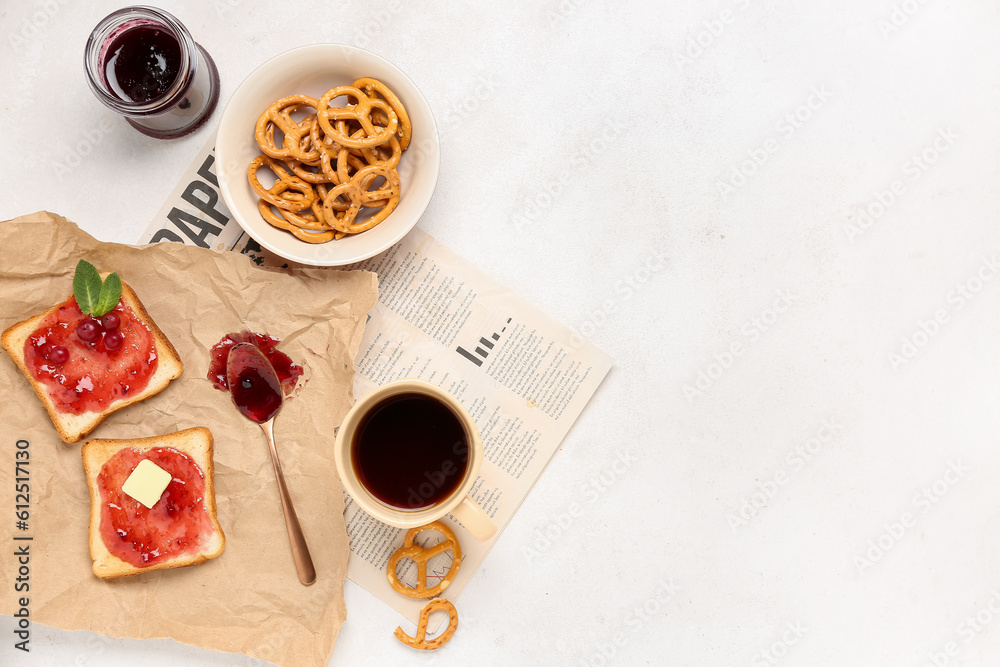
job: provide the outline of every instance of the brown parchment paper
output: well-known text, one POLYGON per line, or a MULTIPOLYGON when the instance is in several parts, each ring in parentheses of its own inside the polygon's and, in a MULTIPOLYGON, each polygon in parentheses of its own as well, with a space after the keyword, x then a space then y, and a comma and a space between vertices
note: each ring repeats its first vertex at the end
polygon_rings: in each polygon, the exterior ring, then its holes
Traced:
POLYGON ((353 360, 361 341, 367 313, 377 301, 377 278, 370 272, 314 269, 264 270, 240 255, 172 244, 137 247, 99 242, 65 219, 49 213, 36 213, 0 224, 0 330, 65 300, 72 292, 72 278, 78 259, 85 258, 102 271, 117 271, 135 290, 150 314, 177 349, 185 366, 183 375, 160 394, 110 415, 89 437, 124 438, 150 436, 195 426, 208 426, 214 435, 215 483, 219 519, 227 540, 224 554, 201 565, 106 581, 94 577, 87 543, 89 500, 78 444, 63 444, 25 378, 6 354, 0 351, 0 431, 0 506, 8 508, 0 518, 0 570, 5 578, 0 613, 13 615, 19 596, 28 596, 31 621, 68 630, 86 630, 117 637, 164 637, 214 650, 243 653, 285 666, 326 665, 346 614, 342 591, 350 547, 343 517, 343 498, 332 455, 335 429, 352 404, 353 360), (305 588, 296 577, 267 446, 260 428, 237 413, 227 394, 213 388, 207 378, 210 349, 225 333, 247 327, 282 338, 281 349, 306 366, 306 383, 275 419, 275 437, 284 473, 317 570, 317 583, 305 588), (28 531, 15 529, 14 452, 19 438, 30 442, 30 515, 28 531), (14 594, 15 546, 30 545, 30 592, 14 594), (14 534, 33 540, 14 542, 14 534))

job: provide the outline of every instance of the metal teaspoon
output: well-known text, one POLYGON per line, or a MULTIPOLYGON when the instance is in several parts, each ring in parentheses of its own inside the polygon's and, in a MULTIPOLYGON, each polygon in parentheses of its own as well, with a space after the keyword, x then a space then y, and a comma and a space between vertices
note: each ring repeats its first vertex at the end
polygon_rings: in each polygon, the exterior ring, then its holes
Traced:
POLYGON ((273 422, 282 406, 283 394, 279 379, 270 362, 255 345, 248 343, 239 343, 230 350, 227 361, 227 380, 233 402, 241 413, 249 419, 259 424, 264 432, 268 443, 294 562, 300 582, 305 586, 314 583, 316 575, 310 553, 285 483, 274 441, 273 422))

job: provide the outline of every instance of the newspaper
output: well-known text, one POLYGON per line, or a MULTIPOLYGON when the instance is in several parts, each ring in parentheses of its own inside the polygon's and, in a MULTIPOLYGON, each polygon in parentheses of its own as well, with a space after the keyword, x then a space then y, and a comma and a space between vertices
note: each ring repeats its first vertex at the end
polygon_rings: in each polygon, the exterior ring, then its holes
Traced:
MULTIPOLYGON (((359 398, 385 382, 405 377, 418 378, 440 386, 458 399, 468 410, 481 431, 485 457, 471 494, 497 525, 497 533, 488 542, 478 542, 455 520, 447 516, 463 550, 463 563, 446 596, 455 602, 612 366, 612 358, 490 278, 417 227, 399 243, 369 260, 344 268, 373 270, 379 277, 379 301, 371 312, 355 367, 354 395, 359 398)), ((288 264, 260 247, 232 218, 220 194, 215 173, 214 137, 198 154, 142 237, 139 243, 177 242, 246 253, 258 264, 284 266, 288 264)), ((352 546, 347 577, 415 623, 426 601, 403 598, 389 587, 385 572, 390 555, 401 546, 406 532, 384 524, 368 515, 347 497, 345 515, 352 546)), ((444 575, 451 565, 452 552, 445 552, 428 562, 429 586, 444 575)), ((397 570, 399 578, 412 587, 416 581, 416 566, 404 559, 397 570)), ((437 541, 437 535, 423 533, 417 543, 437 541)))

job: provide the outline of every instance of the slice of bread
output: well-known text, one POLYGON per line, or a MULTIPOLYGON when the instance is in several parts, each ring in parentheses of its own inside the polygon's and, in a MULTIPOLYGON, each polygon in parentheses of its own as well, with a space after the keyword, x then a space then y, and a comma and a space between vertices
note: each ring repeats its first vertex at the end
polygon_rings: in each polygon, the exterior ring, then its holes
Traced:
POLYGON ((61 439, 67 443, 77 442, 91 432, 111 413, 143 400, 160 392, 173 380, 181 376, 183 365, 176 350, 151 318, 136 294, 128 285, 122 283, 122 299, 152 332, 158 360, 156 369, 144 390, 132 396, 114 401, 101 412, 86 411, 80 414, 73 414, 60 411, 50 397, 46 385, 35 378, 27 366, 24 350, 26 341, 47 315, 56 309, 59 305, 10 327, 0 336, 0 342, 25 376, 46 409, 61 439))
POLYGON ((93 570, 98 577, 106 579, 135 575, 145 572, 196 565, 221 555, 225 547, 225 537, 217 517, 214 482, 213 437, 208 428, 196 427, 160 436, 134 439, 89 439, 82 445, 81 453, 91 499, 91 508, 89 530, 89 550, 94 561, 93 570), (101 530, 102 508, 101 493, 98 478, 105 463, 122 449, 133 448, 142 453, 158 447, 167 447, 175 449, 189 456, 202 471, 205 481, 204 506, 211 521, 212 531, 196 553, 179 556, 145 567, 137 567, 112 554, 105 544, 101 530))

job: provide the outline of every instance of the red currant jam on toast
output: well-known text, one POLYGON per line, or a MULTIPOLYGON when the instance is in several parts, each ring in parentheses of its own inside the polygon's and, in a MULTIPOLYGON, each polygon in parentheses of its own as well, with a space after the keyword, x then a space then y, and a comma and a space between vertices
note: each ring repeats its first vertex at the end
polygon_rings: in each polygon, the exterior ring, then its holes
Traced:
POLYGON ((213 525, 205 502, 206 484, 203 472, 191 457, 173 447, 158 447, 142 453, 133 448, 121 449, 104 464, 98 477, 101 507, 100 533, 109 553, 136 567, 147 567, 180 556, 197 553, 213 533, 213 525), (122 486, 142 459, 148 459, 169 473, 172 478, 160 498, 150 509, 122 491, 122 486))
POLYGON ((154 336, 148 327, 123 300, 109 313, 98 319, 82 313, 73 296, 45 317, 25 342, 24 356, 27 367, 35 379, 45 386, 52 401, 60 412, 78 414, 89 411, 102 412, 114 402, 142 392, 157 369, 157 356, 154 336))

